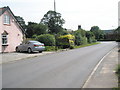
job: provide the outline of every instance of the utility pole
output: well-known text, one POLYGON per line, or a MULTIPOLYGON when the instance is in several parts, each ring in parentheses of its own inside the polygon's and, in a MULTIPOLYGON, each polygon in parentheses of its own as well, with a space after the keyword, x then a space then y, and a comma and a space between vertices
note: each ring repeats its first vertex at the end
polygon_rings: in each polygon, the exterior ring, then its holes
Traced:
MULTIPOLYGON (((56 18, 56 1, 54 0, 54 10, 55 20, 56 18)), ((55 40, 55 51, 57 51, 57 44, 55 40)), ((55 38, 56 41, 56 34, 54 34, 55 38)))
POLYGON ((54 10, 56 13, 56 4, 55 0, 54 1, 54 10))

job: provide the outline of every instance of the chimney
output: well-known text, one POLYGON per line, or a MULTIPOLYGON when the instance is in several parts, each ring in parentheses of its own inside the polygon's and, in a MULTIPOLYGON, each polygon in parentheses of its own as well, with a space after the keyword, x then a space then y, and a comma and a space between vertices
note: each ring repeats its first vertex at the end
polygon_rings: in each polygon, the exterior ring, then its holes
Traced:
POLYGON ((78 30, 81 29, 81 25, 78 25, 78 30))

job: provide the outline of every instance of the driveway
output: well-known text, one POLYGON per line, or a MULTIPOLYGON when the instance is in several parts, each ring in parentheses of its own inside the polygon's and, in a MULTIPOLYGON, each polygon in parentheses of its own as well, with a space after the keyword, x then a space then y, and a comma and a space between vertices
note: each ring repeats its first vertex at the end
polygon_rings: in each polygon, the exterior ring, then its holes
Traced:
POLYGON ((47 51, 41 53, 35 52, 30 54, 26 53, 15 53, 17 52, 12 53, 8 53, 0 54, 2 59, 1 58, 0 64, 9 62, 13 62, 14 60, 14 62, 20 60, 22 60, 28 58, 34 57, 41 56, 53 53, 56 53, 54 52, 45 52, 47 51))

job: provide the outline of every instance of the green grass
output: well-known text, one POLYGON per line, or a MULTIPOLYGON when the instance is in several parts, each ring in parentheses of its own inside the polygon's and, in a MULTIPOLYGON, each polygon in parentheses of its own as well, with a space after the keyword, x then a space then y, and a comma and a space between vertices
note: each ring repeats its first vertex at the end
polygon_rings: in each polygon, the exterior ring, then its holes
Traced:
POLYGON ((120 63, 118 66, 117 64, 116 73, 118 77, 118 86, 120 89, 120 63))
MULTIPOLYGON (((44 51, 53 51, 62 50, 62 48, 60 48, 53 46, 45 46, 46 50, 44 51)), ((73 46, 72 50, 73 49, 78 48, 89 46, 90 46, 98 44, 101 44, 98 42, 94 43, 88 44, 77 46, 73 46)))
POLYGON ((45 46, 45 51, 55 51, 55 46, 45 46))
POLYGON ((90 46, 98 44, 100 44, 100 42, 94 42, 96 43, 87 44, 78 46, 74 46, 74 48, 79 48, 83 47, 90 46))

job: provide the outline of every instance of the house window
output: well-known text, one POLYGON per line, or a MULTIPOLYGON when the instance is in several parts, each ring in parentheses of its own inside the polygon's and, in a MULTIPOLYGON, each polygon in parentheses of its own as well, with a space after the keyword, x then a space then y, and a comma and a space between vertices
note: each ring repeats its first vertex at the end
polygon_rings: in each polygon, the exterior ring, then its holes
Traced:
POLYGON ((2 45, 8 45, 8 37, 7 39, 8 35, 2 35, 2 45))
POLYGON ((10 24, 10 16, 8 15, 4 15, 4 24, 10 24))

